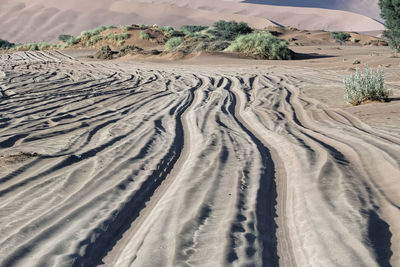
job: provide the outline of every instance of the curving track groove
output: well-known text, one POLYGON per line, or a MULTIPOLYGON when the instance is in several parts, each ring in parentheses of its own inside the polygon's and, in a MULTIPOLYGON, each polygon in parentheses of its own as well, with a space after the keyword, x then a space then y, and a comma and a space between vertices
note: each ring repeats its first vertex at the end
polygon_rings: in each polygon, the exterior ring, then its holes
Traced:
MULTIPOLYGON (((22 52, 0 56, 0 165, 0 265, 5 266, 205 266, 245 265, 252 266, 389 266, 398 256, 393 248, 399 240, 394 224, 399 215, 398 183, 391 188, 394 177, 400 177, 400 137, 368 126, 345 112, 326 108, 316 101, 303 96, 300 91, 310 77, 305 74, 287 75, 284 68, 271 68, 251 73, 228 69, 211 70, 191 67, 185 69, 171 65, 143 65, 139 67, 128 63, 82 62, 58 52, 22 52)), ((329 79, 320 74, 317 83, 329 79)))

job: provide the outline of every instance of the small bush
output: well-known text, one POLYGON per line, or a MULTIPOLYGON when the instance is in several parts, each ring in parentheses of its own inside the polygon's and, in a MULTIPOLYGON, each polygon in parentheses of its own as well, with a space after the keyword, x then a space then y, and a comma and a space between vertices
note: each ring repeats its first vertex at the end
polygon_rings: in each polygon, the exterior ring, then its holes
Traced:
POLYGON ((99 35, 95 35, 93 36, 88 40, 87 45, 90 46, 91 46, 102 40, 103 40, 103 36, 99 35))
POLYGON ((350 39, 351 35, 347 33, 341 32, 335 31, 337 32, 331 32, 331 38, 335 40, 339 43, 342 44, 346 42, 350 39))
POLYGON ((110 47, 110 46, 106 45, 108 46, 105 46, 101 47, 100 51, 97 52, 95 56, 98 59, 111 59, 113 58, 113 54, 114 54, 110 47))
POLYGON ((81 38, 79 37, 76 38, 74 37, 72 38, 67 41, 67 45, 74 45, 79 43, 80 41, 81 43, 81 38))
POLYGON ((183 25, 181 28, 181 29, 186 35, 200 32, 209 28, 208 26, 194 25, 183 25))
POLYGON ((234 40, 237 36, 247 34, 252 32, 253 30, 246 23, 242 22, 228 21, 221 20, 219 21, 214 23, 213 28, 208 31, 211 34, 220 39, 225 40, 234 40))
POLYGON ((144 51, 143 50, 142 48, 132 45, 131 45, 123 47, 119 50, 118 55, 120 57, 124 56, 128 54, 134 54, 140 52, 144 51))
POLYGON ((58 39, 59 41, 66 42, 72 38, 74 38, 72 35, 64 34, 60 35, 59 34, 58 39))
POLYGON ((122 29, 125 33, 126 32, 131 28, 129 26, 125 25, 120 25, 118 28, 122 29))
POLYGON ((145 40, 149 40, 150 39, 150 35, 147 33, 143 31, 141 31, 140 34, 140 39, 145 40))
POLYGON ((112 32, 111 32, 107 34, 106 39, 112 41, 121 41, 125 40, 129 38, 129 34, 127 33, 116 34, 112 32))
POLYGON ((144 29, 148 29, 152 27, 149 25, 141 24, 137 25, 140 27, 138 28, 144 29))
POLYGON ((12 48, 15 44, 2 39, 0 39, 0 49, 7 49, 12 48))
POLYGON ((183 54, 189 54, 195 52, 203 51, 212 52, 222 51, 227 48, 230 44, 229 42, 225 41, 211 39, 210 37, 206 36, 197 36, 199 37, 195 37, 189 38, 185 40, 178 46, 173 49, 173 51, 185 53, 183 54))
POLYGON ((80 36, 83 39, 89 39, 93 36, 98 35, 104 31, 108 29, 112 29, 116 27, 114 26, 100 26, 96 28, 88 31, 83 31, 80 36))
POLYGON ((288 48, 288 44, 286 41, 278 39, 268 32, 264 31, 262 32, 257 32, 237 37, 235 41, 227 48, 227 51, 235 52, 239 52, 244 54, 250 56, 263 59, 290 59, 292 51, 288 48))
POLYGON ((162 31, 167 38, 169 38, 179 36, 179 34, 173 27, 169 26, 164 26, 166 27, 158 27, 158 29, 162 31))
POLYGON ((355 73, 345 77, 344 82, 344 98, 347 103, 354 105, 358 105, 364 102, 369 100, 376 101, 385 101, 389 97, 391 93, 390 89, 385 88, 384 81, 384 72, 383 68, 376 69, 376 71, 367 67, 362 71, 357 68, 355 73))
POLYGON ((166 42, 165 46, 165 50, 167 51, 170 51, 174 49, 176 47, 180 45, 183 41, 182 37, 174 37, 170 39, 166 42))

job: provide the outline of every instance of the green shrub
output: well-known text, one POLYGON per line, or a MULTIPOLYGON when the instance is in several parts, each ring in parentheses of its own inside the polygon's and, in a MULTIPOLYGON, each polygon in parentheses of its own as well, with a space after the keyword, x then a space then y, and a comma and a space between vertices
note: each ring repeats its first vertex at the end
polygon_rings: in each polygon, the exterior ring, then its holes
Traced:
POLYGON ((89 39, 93 36, 97 35, 108 29, 111 29, 116 27, 114 26, 100 26, 96 28, 91 30, 85 31, 82 32, 80 36, 83 39, 89 39))
POLYGON ((121 41, 125 40, 129 38, 129 34, 127 33, 116 34, 112 32, 111 32, 107 34, 106 39, 112 41, 121 41))
POLYGON ((191 34, 200 32, 209 28, 208 26, 196 25, 183 25, 181 28, 182 31, 187 35, 191 33, 191 34))
POLYGON ((129 26, 125 25, 120 25, 118 28, 122 29, 125 33, 126 32, 131 28, 129 26))
POLYGON ((175 31, 175 29, 173 27, 169 26, 162 26, 157 28, 162 31, 163 31, 166 37, 168 38, 175 37, 179 35, 177 31, 175 31))
POLYGON ((226 51, 237 52, 250 56, 263 59, 290 59, 292 51, 288 48, 288 44, 286 41, 278 39, 270 33, 265 31, 262 31, 238 36, 234 42, 226 49, 226 51))
POLYGON ((143 51, 143 49, 134 45, 129 45, 124 47, 119 50, 118 55, 120 57, 124 56, 128 54, 133 54, 138 53, 143 51))
POLYGON ((73 45, 78 44, 81 40, 81 38, 80 37, 74 38, 76 37, 74 37, 70 38, 70 39, 66 41, 66 44, 70 46, 73 45))
POLYGON ((234 40, 237 36, 250 33, 253 31, 246 23, 242 22, 228 21, 221 20, 213 24, 213 28, 208 31, 211 34, 220 39, 225 40, 234 40))
POLYGON ((150 35, 147 33, 143 31, 141 31, 140 34, 140 39, 145 40, 149 40, 150 39, 150 35))
POLYGON ((335 32, 331 32, 331 38, 335 40, 339 43, 342 44, 346 42, 350 39, 351 35, 347 33, 336 31, 335 32))
POLYGON ((140 24, 138 25, 140 29, 148 29, 152 27, 150 25, 140 24))
POLYGON ((59 34, 58 39, 59 41, 66 42, 72 38, 74 38, 72 35, 64 34, 60 35, 59 34))
POLYGON ((230 44, 229 42, 220 40, 214 40, 207 36, 197 36, 199 37, 195 37, 189 38, 185 40, 178 46, 172 49, 174 50, 172 51, 181 52, 185 54, 189 54, 195 52, 203 51, 212 52, 222 51, 227 48, 230 44))
POLYGON ((7 49, 12 48, 15 44, 12 43, 2 39, 0 39, 0 49, 7 49))
POLYGON ((102 40, 103 40, 103 36, 99 35, 95 35, 93 36, 88 40, 87 45, 90 46, 91 46, 102 40))
POLYGON ((165 49, 166 51, 170 51, 174 49, 174 48, 178 46, 183 42, 183 38, 181 37, 173 37, 167 41, 165 45, 165 49))
POLYGON ((112 59, 114 54, 110 47, 111 46, 105 45, 107 46, 102 46, 100 50, 96 53, 95 57, 98 59, 112 59))
POLYGON ((344 78, 344 98, 347 103, 354 105, 358 105, 364 102, 369 100, 376 101, 383 101, 387 100, 391 93, 390 89, 387 89, 384 84, 384 71, 382 67, 376 70, 374 70, 367 67, 362 71, 357 68, 355 73, 354 73, 344 78))

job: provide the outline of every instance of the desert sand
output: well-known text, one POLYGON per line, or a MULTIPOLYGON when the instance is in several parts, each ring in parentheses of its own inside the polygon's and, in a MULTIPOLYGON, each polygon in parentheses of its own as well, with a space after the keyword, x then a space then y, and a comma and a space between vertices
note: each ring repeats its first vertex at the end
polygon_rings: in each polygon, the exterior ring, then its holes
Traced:
POLYGON ((0 55, 0 219, 0 266, 245 266, 400 266, 400 164, 400 59, 390 57, 391 53, 387 47, 365 47, 325 46, 321 47, 292 47, 305 59, 290 61, 257 61, 204 53, 176 63, 167 59, 128 57, 115 61, 100 61, 85 59, 83 50, 74 51, 20 52, 0 55), (355 107, 344 104, 342 78, 356 68, 352 63, 356 57, 369 66, 385 65, 387 84, 393 91, 392 101, 387 103, 370 103, 355 107))
MULTIPOLYGON (((362 14, 367 14, 370 6, 359 0, 350 1, 352 5, 361 7, 365 12, 359 9, 357 14, 352 12, 317 8, 290 7, 243 3, 239 1, 207 0, 126 0, 122 1, 108 0, 85 1, 77 0, 64 1, 58 0, 1 0, 0 5, 0 16, 2 20, 0 26, 0 38, 16 43, 25 42, 52 41, 56 40, 59 34, 70 34, 77 35, 82 31, 97 27, 101 25, 127 25, 133 22, 137 23, 167 25, 178 27, 184 24, 191 24, 210 25, 219 19, 245 21, 252 26, 260 29, 277 24, 296 27, 301 29, 334 31, 335 30, 363 32, 372 32, 377 35, 384 29, 383 25, 375 20, 362 14)), ((339 7, 348 6, 344 4, 339 7)))

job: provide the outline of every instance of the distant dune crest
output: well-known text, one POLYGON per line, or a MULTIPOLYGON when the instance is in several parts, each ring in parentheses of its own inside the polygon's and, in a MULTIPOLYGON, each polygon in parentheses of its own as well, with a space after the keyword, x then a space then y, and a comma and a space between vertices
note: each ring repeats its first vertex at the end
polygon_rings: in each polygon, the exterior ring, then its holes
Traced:
POLYGON ((378 4, 378 0, 332 0, 328 1, 310 0, 305 0, 301 1, 295 0, 246 0, 241 2, 249 3, 262 4, 283 6, 304 7, 324 8, 329 9, 342 10, 356 13, 367 16, 380 21, 382 20, 380 17, 380 12, 378 4))

